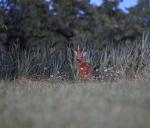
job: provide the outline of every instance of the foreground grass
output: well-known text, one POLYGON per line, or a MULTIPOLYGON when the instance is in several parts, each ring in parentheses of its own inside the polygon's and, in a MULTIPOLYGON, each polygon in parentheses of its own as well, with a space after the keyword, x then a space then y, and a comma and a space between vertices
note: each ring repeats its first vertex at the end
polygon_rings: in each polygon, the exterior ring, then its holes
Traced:
POLYGON ((56 83, 58 84, 47 82, 27 82, 23 83, 17 82, 0 82, 0 128, 146 128, 150 127, 150 86, 149 82, 123 82, 115 84, 116 83, 71 83, 73 84, 65 83, 56 83))

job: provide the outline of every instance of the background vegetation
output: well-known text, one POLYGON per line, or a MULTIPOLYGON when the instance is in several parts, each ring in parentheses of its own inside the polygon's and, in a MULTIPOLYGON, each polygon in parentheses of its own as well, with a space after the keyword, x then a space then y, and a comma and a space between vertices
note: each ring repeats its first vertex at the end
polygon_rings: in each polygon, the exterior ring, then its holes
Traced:
POLYGON ((64 79, 70 79, 74 78, 74 63, 73 50, 77 48, 78 44, 83 49, 87 50, 89 54, 87 58, 92 64, 95 70, 98 69, 100 74, 106 67, 110 67, 121 72, 120 74, 135 74, 146 65, 143 57, 149 54, 147 51, 149 42, 148 33, 150 29, 150 4, 149 0, 138 0, 137 5, 128 9, 128 13, 123 12, 118 6, 122 0, 110 1, 104 0, 101 6, 94 6, 90 4, 90 0, 52 0, 48 1, 42 0, 0 0, 0 70, 1 78, 14 78, 21 76, 39 78, 43 77, 46 78, 63 76, 64 79), (70 76, 69 78, 65 77, 70 76))

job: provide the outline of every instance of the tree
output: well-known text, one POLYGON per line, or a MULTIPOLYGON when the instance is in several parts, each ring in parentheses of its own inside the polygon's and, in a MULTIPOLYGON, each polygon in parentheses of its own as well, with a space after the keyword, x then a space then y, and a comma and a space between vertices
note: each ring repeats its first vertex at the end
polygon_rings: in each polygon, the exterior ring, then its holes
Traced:
POLYGON ((4 13, 3 6, 4 2, 3 4, 1 0, 0 5, 0 54, 4 52, 5 50, 4 44, 5 46, 7 36, 6 33, 7 28, 4 22, 4 13))
POLYGON ((97 48, 97 46, 102 47, 104 45, 108 45, 108 43, 113 42, 116 44, 120 43, 123 39, 124 38, 124 34, 126 15, 121 9, 120 10, 118 5, 122 1, 120 0, 113 1, 103 0, 103 4, 98 7, 94 7, 94 14, 93 16, 95 24, 94 36, 93 40, 94 40, 97 48))
POLYGON ((129 9, 130 14, 129 17, 130 23, 135 27, 137 32, 141 35, 143 31, 149 31, 150 29, 150 15, 149 17, 150 11, 150 1, 148 0, 139 0, 137 5, 136 6, 129 9))

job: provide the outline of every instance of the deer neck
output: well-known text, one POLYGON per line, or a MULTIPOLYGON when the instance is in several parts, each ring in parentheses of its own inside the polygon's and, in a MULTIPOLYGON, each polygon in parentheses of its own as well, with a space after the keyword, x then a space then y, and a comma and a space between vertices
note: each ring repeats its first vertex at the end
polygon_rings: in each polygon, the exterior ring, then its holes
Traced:
POLYGON ((84 63, 86 63, 86 61, 84 60, 79 60, 78 63, 80 65, 84 63))

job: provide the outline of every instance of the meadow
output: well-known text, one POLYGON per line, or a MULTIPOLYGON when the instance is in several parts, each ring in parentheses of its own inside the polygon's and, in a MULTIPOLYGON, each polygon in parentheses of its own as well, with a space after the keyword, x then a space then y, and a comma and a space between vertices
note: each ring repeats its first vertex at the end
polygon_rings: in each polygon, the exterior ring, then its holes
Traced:
POLYGON ((0 0, 0 128, 135 128, 150 128, 150 35, 150 0, 138 0, 136 5, 126 9, 128 12, 121 10, 119 6, 123 0, 101 0, 102 4, 98 6, 92 5, 90 0, 57 0, 0 0), (92 80, 90 81, 80 81, 82 80, 92 80))
POLYGON ((23 79, 21 80, 15 80, 10 82, 2 81, 0 83, 0 128, 146 128, 150 127, 150 81, 130 81, 106 82, 57 82, 43 81, 35 81, 23 79))

